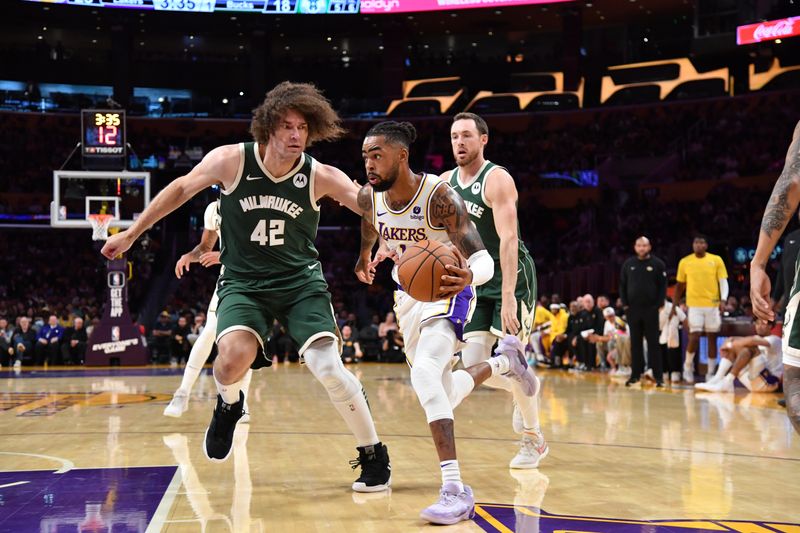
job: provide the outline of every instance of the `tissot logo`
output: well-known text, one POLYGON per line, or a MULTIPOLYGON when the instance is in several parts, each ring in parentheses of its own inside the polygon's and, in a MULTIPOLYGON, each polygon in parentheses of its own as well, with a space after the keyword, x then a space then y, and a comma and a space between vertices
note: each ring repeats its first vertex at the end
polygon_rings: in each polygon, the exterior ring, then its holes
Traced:
POLYGON ((362 12, 364 10, 375 11, 380 10, 388 12, 392 11, 400 6, 399 0, 362 0, 361 5, 362 12))

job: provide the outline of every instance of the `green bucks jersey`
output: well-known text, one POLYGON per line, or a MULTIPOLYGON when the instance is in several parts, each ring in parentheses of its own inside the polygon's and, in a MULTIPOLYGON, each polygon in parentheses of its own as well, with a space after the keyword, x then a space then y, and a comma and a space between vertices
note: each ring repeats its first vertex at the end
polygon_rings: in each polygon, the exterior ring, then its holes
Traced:
MULTIPOLYGON (((485 185, 487 174, 499 165, 485 161, 472 184, 463 185, 459 180, 459 168, 453 169, 449 181, 450 186, 461 195, 464 201, 471 220, 475 225, 488 252, 495 262, 494 276, 490 281, 476 288, 479 297, 501 298, 502 280, 502 273, 500 265, 500 238, 496 230, 492 208, 487 205, 485 194, 485 185)), ((518 243, 518 255, 519 269, 523 263, 532 264, 530 255, 522 240, 517 221, 518 243)))
POLYGON ((249 278, 260 279, 278 277, 315 265, 318 255, 314 243, 319 221, 319 207, 314 198, 314 176, 318 163, 304 152, 295 167, 282 177, 273 177, 263 164, 257 143, 249 142, 239 144, 241 159, 238 175, 229 189, 222 191, 219 208, 221 221, 221 261, 225 268, 224 278, 249 278))

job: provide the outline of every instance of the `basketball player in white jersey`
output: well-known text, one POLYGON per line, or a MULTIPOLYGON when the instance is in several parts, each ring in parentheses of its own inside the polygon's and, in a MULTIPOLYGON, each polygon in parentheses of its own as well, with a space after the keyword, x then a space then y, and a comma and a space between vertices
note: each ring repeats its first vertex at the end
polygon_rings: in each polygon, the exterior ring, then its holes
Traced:
MULTIPOLYGON (((481 116, 471 113, 460 113, 454 117, 451 127, 451 144, 457 167, 441 176, 465 201, 469 215, 495 264, 495 273, 490 281, 478 288, 476 311, 465 333, 466 347, 461 351, 464 365, 474 365, 489 358, 494 343, 505 334, 518 335, 524 344, 529 343, 536 314, 536 274, 533 260, 521 238, 517 212, 518 195, 514 180, 506 169, 485 159, 484 150, 489 138, 488 126, 481 116)), ((526 397, 514 381, 502 376, 495 376, 484 384, 511 392, 515 403, 513 425, 514 432, 521 434, 520 449, 510 463, 511 468, 536 468, 550 450, 540 429, 538 396, 526 397)))
MULTIPOLYGON (((171 417, 180 417, 188 408, 189 394, 211 352, 215 340, 217 325, 217 318, 216 314, 218 301, 216 286, 206 314, 206 325, 192 347, 184 372, 183 378, 170 403, 165 409, 163 415, 171 417)), ((204 228, 200 243, 189 252, 181 256, 176 264, 175 271, 176 276, 179 280, 184 273, 189 271, 190 263, 200 262, 205 268, 219 263, 219 252, 214 252, 213 248, 220 237, 220 227, 221 219, 218 209, 218 202, 214 201, 207 206, 204 215, 204 228)), ((249 413, 246 405, 246 401, 253 370, 249 369, 242 381, 242 389, 245 399, 245 414, 241 422, 249 421, 249 413)))
POLYGON ((782 356, 782 338, 771 334, 771 327, 775 324, 761 320, 756 320, 755 327, 756 335, 746 337, 728 338, 720 348, 721 359, 715 374, 709 381, 695 384, 695 389, 716 392, 733 392, 736 378, 751 392, 774 392, 779 388, 783 373, 782 356))
MULTIPOLYGON (((453 410, 476 386, 492 376, 507 374, 514 375, 529 395, 534 395, 537 384, 535 376, 528 371, 522 343, 514 336, 501 340, 496 357, 464 370, 451 371, 452 357, 459 349, 464 327, 468 323, 474 307, 474 286, 480 285, 493 277, 494 265, 468 215, 463 199, 435 175, 413 173, 408 164, 409 148, 417 136, 412 124, 389 121, 377 124, 367 134, 362 147, 362 154, 369 184, 361 189, 358 196, 359 207, 363 210, 361 251, 356 270, 359 279, 371 281, 374 271, 371 252, 379 237, 401 257, 405 248, 421 240, 438 241, 450 246, 461 261, 461 266, 447 266, 449 274, 442 277, 436 302, 421 302, 399 289, 395 294, 395 311, 405 343, 405 351, 411 370, 411 383, 425 412, 439 457, 442 476, 442 487, 439 501, 423 510, 420 517, 435 524, 452 524, 471 518, 474 513, 474 498, 470 487, 463 484, 456 455, 453 427, 453 410)), ((395 267, 393 277, 398 280, 395 267)))

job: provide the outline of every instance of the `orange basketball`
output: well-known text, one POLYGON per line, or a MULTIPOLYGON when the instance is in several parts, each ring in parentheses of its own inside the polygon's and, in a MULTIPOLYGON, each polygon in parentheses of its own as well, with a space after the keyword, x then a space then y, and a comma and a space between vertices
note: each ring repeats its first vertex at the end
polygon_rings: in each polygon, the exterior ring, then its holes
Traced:
POLYGON ((442 275, 447 275, 446 265, 459 265, 459 261, 449 247, 437 241, 423 240, 407 248, 401 257, 398 267, 398 277, 403 290, 416 300, 420 301, 429 302, 437 300, 436 295, 439 291, 442 275))

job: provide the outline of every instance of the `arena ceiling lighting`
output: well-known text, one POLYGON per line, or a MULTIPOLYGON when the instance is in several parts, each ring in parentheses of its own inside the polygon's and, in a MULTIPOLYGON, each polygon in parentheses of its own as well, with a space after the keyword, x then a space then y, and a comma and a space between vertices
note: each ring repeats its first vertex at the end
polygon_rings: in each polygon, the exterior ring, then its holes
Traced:
POLYGON ((25 0, 31 2, 92 7, 137 9, 142 10, 204 13, 221 12, 241 12, 287 14, 297 13, 306 14, 353 14, 357 13, 372 14, 401 13, 461 9, 490 8, 525 5, 562 3, 573 0, 25 0))

